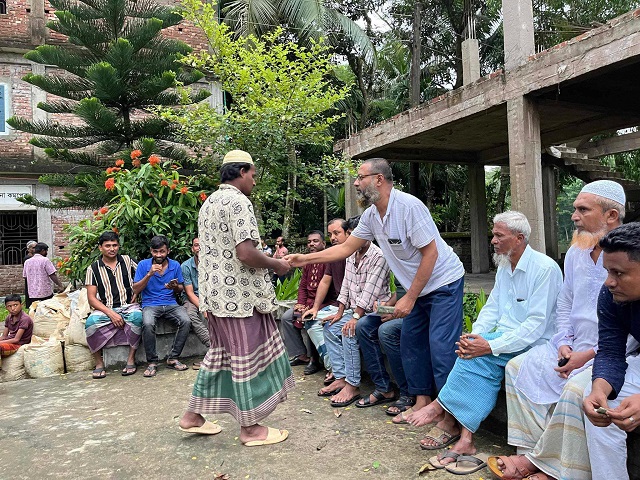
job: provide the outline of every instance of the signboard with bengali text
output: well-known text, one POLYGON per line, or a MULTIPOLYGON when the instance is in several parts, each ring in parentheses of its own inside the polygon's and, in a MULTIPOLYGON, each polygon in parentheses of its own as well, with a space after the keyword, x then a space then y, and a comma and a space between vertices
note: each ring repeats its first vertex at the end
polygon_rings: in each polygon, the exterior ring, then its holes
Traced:
POLYGON ((9 205, 19 207, 25 205, 17 201, 17 198, 21 197, 25 195, 32 195, 32 185, 0 185, 0 205, 5 206, 9 205))

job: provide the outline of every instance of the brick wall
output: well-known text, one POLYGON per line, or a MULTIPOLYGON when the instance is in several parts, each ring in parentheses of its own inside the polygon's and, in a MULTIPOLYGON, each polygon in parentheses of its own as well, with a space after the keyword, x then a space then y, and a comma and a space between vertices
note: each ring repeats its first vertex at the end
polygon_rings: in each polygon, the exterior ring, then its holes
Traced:
POLYGON ((0 283, 0 297, 15 293, 16 294, 24 294, 24 280, 22 276, 23 268, 23 264, 18 265, 0 265, 0 277, 2 280, 0 283))
POLYGON ((0 42, 4 44, 13 46, 20 45, 24 45, 30 43, 30 24, 27 11, 30 6, 30 0, 9 0, 7 3, 7 15, 0 15, 0 42))
MULTIPOLYGON (((20 79, 25 75, 31 72, 30 65, 14 64, 5 64, 0 62, 0 82, 7 83, 10 85, 9 97, 11 103, 10 112, 15 115, 28 118, 32 118, 33 114, 31 104, 31 86, 20 79)), ((32 136, 26 132, 14 131, 9 135, 4 135, 0 136, 0 150, 2 157, 15 159, 18 158, 31 157, 32 147, 27 143, 32 136)))
MULTIPOLYGON (((52 213, 53 247, 49 254, 49 258, 56 257, 64 258, 68 256, 69 248, 69 242, 68 235, 63 229, 68 225, 77 225, 81 220, 92 217, 92 211, 77 208, 77 209, 54 210, 52 213)), ((71 190, 67 188, 57 187, 51 187, 50 193, 52 199, 61 198, 65 192, 70 192, 71 190)))

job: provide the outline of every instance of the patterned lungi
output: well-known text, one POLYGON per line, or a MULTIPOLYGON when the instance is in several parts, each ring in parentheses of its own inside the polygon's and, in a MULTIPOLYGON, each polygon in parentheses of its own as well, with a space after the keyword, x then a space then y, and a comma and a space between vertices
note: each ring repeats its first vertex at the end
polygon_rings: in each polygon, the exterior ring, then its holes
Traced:
POLYGON ((92 354, 104 348, 121 345, 127 345, 134 348, 139 347, 142 329, 142 312, 138 304, 133 304, 120 308, 113 309, 123 317, 125 324, 123 328, 119 328, 114 325, 109 317, 101 312, 96 310, 87 318, 85 325, 85 331, 89 348, 92 354))
POLYGON ((200 367, 189 403, 187 411, 200 414, 212 414, 227 413, 231 415, 243 426, 250 426, 258 423, 275 410, 278 404, 287 399, 287 393, 294 388, 294 380, 284 345, 271 313, 263 314, 254 309, 253 316, 244 318, 216 317, 207 312, 211 345, 200 367))

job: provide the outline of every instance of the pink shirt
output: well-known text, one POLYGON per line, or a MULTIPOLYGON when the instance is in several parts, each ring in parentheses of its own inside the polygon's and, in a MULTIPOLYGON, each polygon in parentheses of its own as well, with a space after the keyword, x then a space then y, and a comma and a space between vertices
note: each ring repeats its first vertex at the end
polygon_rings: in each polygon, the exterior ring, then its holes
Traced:
POLYGON ((42 298, 47 297, 53 294, 53 283, 49 276, 57 271, 49 259, 39 254, 34 254, 33 257, 25 261, 23 269, 23 277, 27 279, 29 297, 34 298, 42 298))
POLYGON ((275 246, 274 249, 275 249, 273 257, 277 259, 281 259, 282 258, 288 254, 288 250, 285 246, 279 247, 275 246))

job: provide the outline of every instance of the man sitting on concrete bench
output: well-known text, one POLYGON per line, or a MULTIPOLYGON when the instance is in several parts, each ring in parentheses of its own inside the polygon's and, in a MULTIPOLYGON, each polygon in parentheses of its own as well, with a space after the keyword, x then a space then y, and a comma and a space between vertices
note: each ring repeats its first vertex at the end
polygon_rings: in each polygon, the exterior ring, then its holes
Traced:
POLYGON ((182 292, 184 280, 180 263, 168 258, 170 251, 168 238, 164 236, 155 236, 151 239, 150 248, 152 258, 143 260, 138 265, 133 286, 134 294, 142 293, 143 321, 143 329, 142 333, 148 365, 144 373, 144 377, 152 377, 156 375, 159 358, 156 349, 156 321, 163 319, 168 320, 175 324, 178 329, 166 364, 168 368, 181 371, 188 370, 187 366, 178 360, 187 340, 191 325, 190 319, 185 309, 176 302, 175 295, 182 292))
POLYGON ((94 380, 106 377, 106 372, 101 350, 106 347, 125 345, 130 347, 126 366, 122 371, 123 376, 133 375, 136 371, 135 354, 140 342, 142 327, 142 314, 139 304, 135 302, 135 296, 132 286, 137 265, 128 255, 119 255, 119 235, 112 231, 106 231, 100 235, 97 243, 102 256, 90 265, 87 270, 85 283, 87 290, 88 301, 92 311, 85 323, 85 330, 89 349, 93 353, 96 365, 93 375, 94 380))
POLYGON ((504 375, 504 368, 509 360, 533 345, 544 343, 554 334, 557 296, 562 285, 562 273, 556 262, 542 253, 533 250, 528 244, 531 229, 528 220, 521 212, 510 211, 495 215, 493 229, 494 261, 498 267, 494 287, 470 334, 463 334, 458 342, 457 359, 436 401, 406 416, 407 422, 416 427, 438 421, 437 427, 421 441, 421 448, 435 451, 456 442, 452 449, 430 459, 433 465, 457 474, 471 473, 485 466, 487 457, 476 453, 473 436, 482 422, 494 408, 504 375))
MULTIPOLYGON (((192 249, 193 256, 181 264, 181 267, 184 279, 184 289, 185 297, 184 307, 190 319, 192 328, 194 332, 203 345, 210 348, 210 340, 208 328, 208 323, 199 309, 199 286, 198 275, 199 255, 200 247, 199 238, 195 237, 192 241, 192 249)), ((195 362, 192 367, 197 370, 200 368, 201 362, 195 362)))

